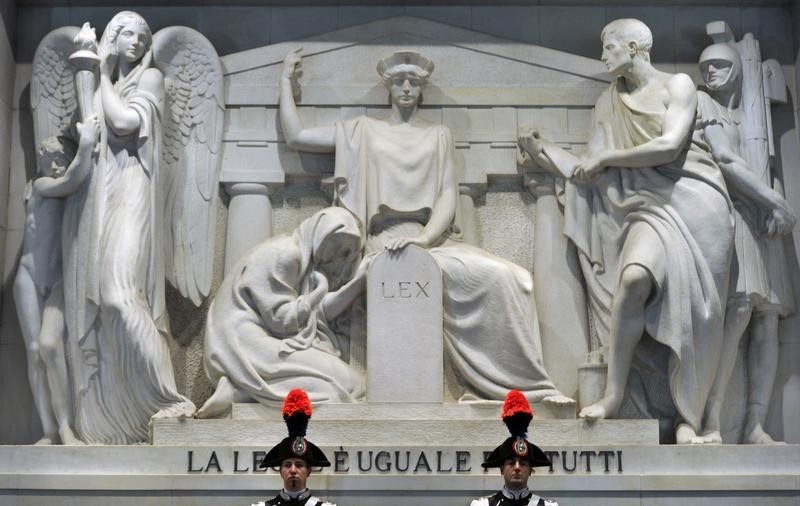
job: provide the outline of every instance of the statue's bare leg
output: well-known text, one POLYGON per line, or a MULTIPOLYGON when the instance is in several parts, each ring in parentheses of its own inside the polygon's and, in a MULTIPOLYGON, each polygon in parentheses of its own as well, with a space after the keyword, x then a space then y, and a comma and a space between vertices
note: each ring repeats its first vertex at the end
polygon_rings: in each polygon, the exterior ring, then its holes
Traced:
POLYGON ((752 314, 752 305, 748 298, 740 297, 729 300, 726 311, 724 334, 720 362, 709 397, 705 415, 703 439, 705 443, 716 444, 722 444, 721 425, 720 416, 725 396, 737 359, 741 338, 746 330, 752 314))
POLYGON ((66 329, 63 311, 63 287, 60 283, 54 288, 47 300, 42 318, 42 325, 40 335, 40 353, 46 367, 47 377, 53 410, 58 426, 58 432, 63 445, 79 445, 84 444, 76 435, 72 429, 73 421, 71 406, 71 397, 68 378, 64 345, 66 334, 66 329))
POLYGON ((605 395, 601 400, 581 410, 579 417, 591 419, 601 419, 615 415, 623 399, 625 386, 636 346, 641 339, 644 331, 644 307, 647 299, 653 288, 653 283, 648 270, 639 265, 634 264, 626 267, 622 273, 617 292, 614 298, 611 319, 611 340, 609 348, 608 371, 605 395))
POLYGON ((26 346, 28 366, 27 371, 35 407, 40 418, 43 430, 43 437, 34 444, 41 445, 54 444, 58 442, 57 424, 52 408, 50 392, 47 383, 45 365, 41 358, 39 343, 43 305, 42 297, 40 296, 32 278, 24 267, 20 267, 14 282, 13 291, 21 331, 26 346))
POLYGON ((765 421, 773 387, 778 364, 778 341, 777 337, 778 323, 778 315, 775 311, 754 312, 752 319, 747 361, 748 371, 748 399, 744 437, 744 442, 751 444, 775 444, 776 442, 764 429, 763 425, 765 421))
POLYGON ((608 370, 604 398, 580 411, 579 416, 588 419, 600 419, 615 416, 623 400, 625 388, 635 350, 644 333, 645 323, 644 315, 646 303, 663 274, 663 259, 665 254, 660 238, 653 228, 644 222, 636 222, 630 226, 623 246, 618 286, 612 302, 610 321, 610 333, 608 355, 608 370))
POLYGON ((252 397, 244 392, 238 389, 226 376, 222 376, 219 380, 215 391, 209 399, 199 408, 195 414, 195 418, 211 418, 220 417, 228 413, 231 409, 234 402, 252 402, 252 397))

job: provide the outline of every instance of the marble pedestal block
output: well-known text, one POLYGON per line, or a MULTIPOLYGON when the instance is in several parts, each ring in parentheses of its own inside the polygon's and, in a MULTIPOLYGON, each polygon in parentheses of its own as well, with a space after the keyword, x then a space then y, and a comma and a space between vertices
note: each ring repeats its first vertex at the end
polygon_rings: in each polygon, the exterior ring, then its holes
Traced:
POLYGON ((396 253, 385 252, 378 255, 371 265, 367 283, 367 401, 374 402, 442 402, 444 388, 442 282, 442 274, 436 262, 428 252, 416 246, 409 246, 396 253))
MULTIPOLYGON (((456 445, 493 447, 507 435, 507 429, 499 418, 500 402, 488 402, 484 404, 386 403, 337 404, 320 404, 316 406, 309 430, 310 438, 317 444, 325 446, 411 446, 423 449, 456 445)), ((270 444, 285 437, 286 428, 278 407, 267 407, 255 404, 235 404, 232 410, 232 418, 203 420, 154 419, 151 424, 152 445, 270 444)), ((601 420, 594 422, 578 419, 554 419, 540 418, 539 405, 533 404, 537 415, 531 425, 530 436, 539 445, 658 445, 658 420, 601 420)))

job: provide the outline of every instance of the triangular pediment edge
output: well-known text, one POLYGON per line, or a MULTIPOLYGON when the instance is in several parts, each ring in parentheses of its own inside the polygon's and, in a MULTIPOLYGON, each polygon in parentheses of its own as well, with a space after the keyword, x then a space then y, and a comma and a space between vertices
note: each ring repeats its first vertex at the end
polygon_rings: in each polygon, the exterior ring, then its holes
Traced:
POLYGON ((566 73, 599 83, 611 82, 604 66, 600 61, 569 53, 531 44, 501 38, 479 32, 425 19, 408 16, 399 16, 379 20, 301 39, 282 42, 227 55, 222 58, 225 75, 230 78, 236 75, 261 68, 280 64, 288 52, 302 45, 304 57, 334 52, 397 35, 408 35, 459 48, 512 61, 521 64, 531 65, 566 73))

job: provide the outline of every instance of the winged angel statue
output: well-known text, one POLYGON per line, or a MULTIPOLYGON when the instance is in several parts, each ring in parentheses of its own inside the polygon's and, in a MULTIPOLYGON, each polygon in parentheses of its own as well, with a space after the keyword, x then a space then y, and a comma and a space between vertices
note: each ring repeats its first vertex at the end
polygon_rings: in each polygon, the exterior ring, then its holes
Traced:
MULTIPOLYGON (((39 388, 35 395, 55 405, 68 395, 68 409, 56 409, 57 436, 70 433, 89 444, 129 444, 147 441, 150 418, 192 416, 195 405, 177 391, 168 347, 169 323, 165 307, 165 278, 198 306, 210 291, 215 235, 218 178, 223 120, 223 81, 220 61, 212 45, 202 34, 185 27, 168 27, 153 35, 143 17, 127 10, 113 16, 97 45, 92 28, 62 27, 48 34, 39 45, 33 63, 31 98, 37 146, 56 138, 64 153, 70 145, 85 144, 88 121, 97 130, 85 177, 60 193, 43 193, 43 199, 61 199, 64 214, 57 227, 62 248, 41 252, 48 238, 39 238, 26 248, 48 258, 27 264, 37 289, 27 296, 40 296, 63 284, 63 296, 34 306, 47 308, 40 314, 25 315, 33 320, 31 340, 60 331, 61 356, 60 367, 48 367, 42 385, 69 385, 62 395, 53 388, 39 388), (60 255, 60 272, 38 275, 60 255)), ((46 412, 48 402, 36 402, 46 412)), ((41 412, 43 421, 55 415, 41 412)), ((18 291, 17 298, 26 296, 25 290, 18 291)))

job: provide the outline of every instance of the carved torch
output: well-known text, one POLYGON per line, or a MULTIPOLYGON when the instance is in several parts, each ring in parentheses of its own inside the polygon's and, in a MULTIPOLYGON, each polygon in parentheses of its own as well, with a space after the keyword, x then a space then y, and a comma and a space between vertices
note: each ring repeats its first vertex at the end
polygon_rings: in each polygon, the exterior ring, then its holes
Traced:
POLYGON ((75 66, 75 83, 81 122, 85 120, 94 113, 93 99, 96 86, 96 73, 100 60, 97 54, 97 46, 95 29, 86 21, 73 41, 80 49, 69 56, 69 61, 75 66))

